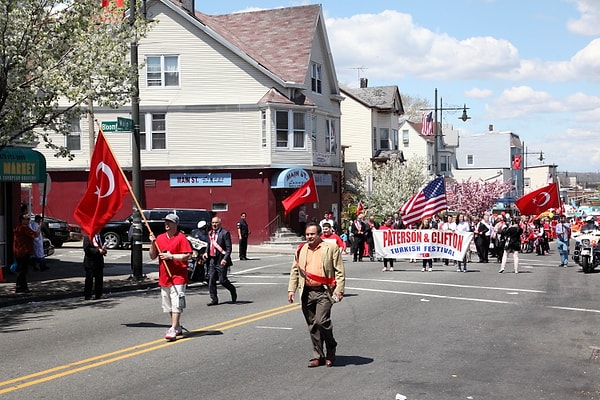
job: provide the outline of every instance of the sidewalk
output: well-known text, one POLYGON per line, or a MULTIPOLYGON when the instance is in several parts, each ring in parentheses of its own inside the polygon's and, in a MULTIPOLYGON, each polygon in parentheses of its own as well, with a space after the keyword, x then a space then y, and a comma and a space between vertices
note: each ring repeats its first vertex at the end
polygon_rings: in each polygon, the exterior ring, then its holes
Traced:
MULTIPOLYGON (((4 276, 7 282, 0 283, 0 308, 21 304, 69 298, 83 298, 83 289, 85 276, 82 264, 83 254, 82 249, 80 258, 76 261, 66 261, 59 259, 58 253, 63 251, 58 251, 46 260, 50 269, 45 271, 28 271, 28 285, 30 293, 15 293, 15 285, 16 275, 9 272, 8 266, 3 268, 4 276)), ((140 282, 131 279, 131 273, 130 252, 124 250, 114 251, 115 256, 106 260, 104 272, 104 292, 108 297, 112 293, 136 290, 150 290, 158 287, 158 266, 156 261, 149 260, 147 249, 145 244, 143 251, 143 272, 147 278, 140 282)), ((294 248, 257 246, 248 245, 248 254, 265 253, 294 254, 294 248)), ((64 244, 64 249, 77 250, 81 248, 81 242, 68 242, 64 244)), ((237 245, 233 245, 232 257, 235 263, 238 252, 237 245)))

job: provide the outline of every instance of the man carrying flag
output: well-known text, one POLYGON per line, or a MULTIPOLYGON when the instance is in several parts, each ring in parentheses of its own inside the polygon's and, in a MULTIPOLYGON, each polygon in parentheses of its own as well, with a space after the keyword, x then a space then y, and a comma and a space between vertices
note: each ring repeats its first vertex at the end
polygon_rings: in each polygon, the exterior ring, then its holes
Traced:
POLYGON ((444 181, 444 177, 441 176, 433 180, 409 199, 401 208, 402 220, 405 226, 409 226, 415 224, 425 218, 430 217, 441 211, 446 210, 446 197, 444 181))
POLYGON ((74 212, 74 218, 91 239, 100 231, 100 229, 121 209, 123 197, 128 193, 129 187, 121 169, 101 130, 100 129, 91 160, 87 190, 74 212))
POLYGON ((318 195, 313 177, 311 175, 310 179, 288 197, 282 201, 286 215, 294 208, 303 204, 311 202, 318 202, 318 195))
POLYGON ((551 208, 558 208, 561 206, 558 191, 558 187, 555 182, 523 196, 516 200, 514 204, 518 208, 522 215, 537 215, 551 208))

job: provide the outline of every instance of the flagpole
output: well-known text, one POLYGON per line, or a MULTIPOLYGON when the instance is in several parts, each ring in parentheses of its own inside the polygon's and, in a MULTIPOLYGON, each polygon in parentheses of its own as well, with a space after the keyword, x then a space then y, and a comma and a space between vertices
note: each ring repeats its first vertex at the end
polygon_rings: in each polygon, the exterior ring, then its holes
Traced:
MULTIPOLYGON (((135 204, 138 209, 141 209, 141 207, 131 185, 130 184, 128 179, 119 163, 119 170, 124 181, 135 204)), ((148 229, 149 233, 154 235, 151 229, 148 221, 144 214, 140 213, 144 223, 148 229)), ((105 140, 107 147, 114 159, 118 162, 118 158, 115 155, 111 147, 109 141, 105 140)), ((101 126, 97 120, 95 120, 99 130, 99 134, 105 135, 101 128, 101 126)))

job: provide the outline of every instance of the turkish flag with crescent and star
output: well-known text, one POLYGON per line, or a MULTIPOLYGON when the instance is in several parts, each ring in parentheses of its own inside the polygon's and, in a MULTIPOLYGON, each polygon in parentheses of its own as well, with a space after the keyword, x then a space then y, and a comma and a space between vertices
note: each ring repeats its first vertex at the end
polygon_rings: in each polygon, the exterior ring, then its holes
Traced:
POLYGON ((288 197, 282 201, 285 211, 286 216, 291 210, 300 205, 311 202, 318 202, 318 196, 314 180, 314 177, 311 176, 310 179, 288 197))
POLYGON ((553 183, 525 195, 516 200, 515 203, 522 215, 537 215, 551 208, 560 208, 560 199, 558 193, 557 184, 553 183))
POLYGON ((128 192, 128 186, 121 169, 104 136, 100 129, 91 160, 87 190, 74 212, 74 218, 91 238, 122 208, 123 198, 128 192))

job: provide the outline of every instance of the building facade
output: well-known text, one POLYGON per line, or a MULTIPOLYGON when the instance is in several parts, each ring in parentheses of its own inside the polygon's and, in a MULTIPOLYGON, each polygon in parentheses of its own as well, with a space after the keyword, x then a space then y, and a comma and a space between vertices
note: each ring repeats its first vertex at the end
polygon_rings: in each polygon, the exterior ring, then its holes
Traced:
MULTIPOLYGON (((313 175, 315 179, 320 201, 307 207, 310 218, 318 218, 327 210, 337 213, 341 199, 341 178, 340 105, 341 99, 321 7, 315 5, 212 16, 195 11, 193 1, 152 0, 147 2, 147 16, 158 23, 139 44, 140 74, 140 133, 142 198, 138 199, 143 208, 201 208, 210 210, 222 217, 224 227, 233 231, 241 213, 246 212, 252 233, 248 242, 257 243, 267 240, 277 226, 296 227, 298 209, 285 216, 280 202, 313 175)), ((73 122, 73 134, 66 138, 75 157, 72 162, 47 156, 52 185, 47 202, 48 214, 72 221, 73 211, 86 189, 93 135, 101 124, 116 157, 130 179, 132 164, 132 134, 127 132, 111 132, 118 117, 131 118, 131 107, 122 107, 117 110, 95 107, 92 117, 73 122), (100 123, 89 126, 94 119, 100 123)), ((125 218, 132 211, 126 204, 117 216, 125 218)))

